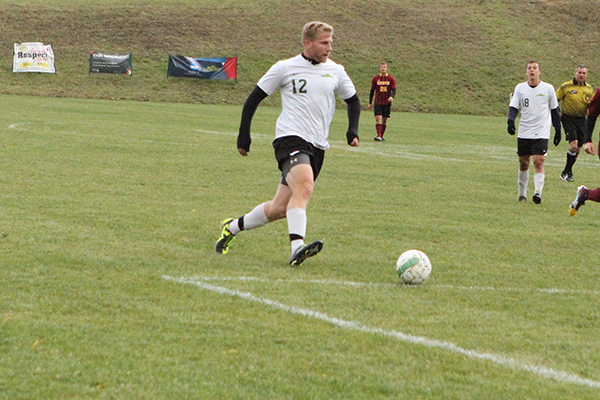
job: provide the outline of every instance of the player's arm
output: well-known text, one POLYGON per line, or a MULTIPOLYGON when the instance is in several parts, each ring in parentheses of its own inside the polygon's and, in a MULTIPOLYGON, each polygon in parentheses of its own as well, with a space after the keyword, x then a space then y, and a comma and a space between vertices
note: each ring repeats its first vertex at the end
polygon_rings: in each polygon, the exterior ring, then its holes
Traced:
POLYGON ((392 88, 390 92, 390 96, 388 100, 388 101, 392 102, 396 95, 396 89, 394 88, 393 89, 392 88))
MULTIPOLYGON (((600 91, 597 90, 592 100, 588 109, 588 114, 586 120, 586 124, 584 142, 584 151, 589 154, 594 155, 595 153, 593 142, 592 140, 596 122, 597 119, 600 114, 600 91)), ((600 149, 599 152, 600 155, 600 149)))
POLYGON ((514 135, 516 133, 515 120, 518 114, 518 109, 514 107, 509 107, 509 108, 507 124, 507 130, 510 135, 514 135))
POLYGON ((369 109, 371 109, 373 105, 373 101, 374 95, 376 91, 377 83, 377 76, 375 76, 372 80, 370 93, 369 96, 369 101, 368 105, 369 109))
POLYGON ((558 146, 561 140, 561 129, 560 108, 558 107, 555 108, 551 110, 551 115, 552 123, 555 129, 555 134, 553 142, 555 146, 558 146))
POLYGON ((238 150, 241 155, 246 156, 250 150, 251 138, 250 132, 252 119, 261 101, 265 99, 268 95, 258 86, 256 86, 247 99, 243 108, 237 143, 238 150))
POLYGON ((593 98, 589 106, 586 121, 585 138, 584 143, 592 142, 593 133, 595 128, 595 124, 597 119, 600 114, 600 91, 596 91, 596 93, 593 98))
POLYGON ((348 144, 354 147, 358 146, 359 141, 358 132, 359 119, 361 110, 359 98, 357 94, 353 94, 355 95, 344 101, 347 103, 348 125, 348 129, 346 135, 348 144))
POLYGON ((397 91, 396 83, 394 78, 390 76, 390 83, 391 81, 390 90, 390 96, 388 100, 390 102, 392 102, 396 95, 397 91))
POLYGON ((375 91, 375 88, 372 87, 370 91, 369 98, 369 108, 373 107, 372 106, 372 103, 375 91))

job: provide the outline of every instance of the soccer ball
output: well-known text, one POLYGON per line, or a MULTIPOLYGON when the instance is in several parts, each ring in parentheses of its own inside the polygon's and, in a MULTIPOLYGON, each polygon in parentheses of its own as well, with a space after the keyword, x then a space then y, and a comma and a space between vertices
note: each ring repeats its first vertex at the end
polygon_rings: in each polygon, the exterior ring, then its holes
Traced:
POLYGON ((431 272, 432 266, 430 261, 426 254, 418 250, 408 250, 400 255, 396 265, 396 270, 399 277, 403 280, 405 284, 414 285, 419 285, 425 282, 428 278, 431 272))

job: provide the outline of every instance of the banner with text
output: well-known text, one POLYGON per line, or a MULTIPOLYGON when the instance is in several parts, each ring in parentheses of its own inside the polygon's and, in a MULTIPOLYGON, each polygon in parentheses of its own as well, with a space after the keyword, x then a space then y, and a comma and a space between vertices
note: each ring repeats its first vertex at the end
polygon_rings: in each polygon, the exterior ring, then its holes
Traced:
POLYGON ((187 77, 203 79, 237 79, 237 57, 225 58, 195 58, 173 55, 169 55, 167 76, 182 77, 187 77))
POLYGON ((106 54, 94 52, 90 52, 89 73, 102 73, 125 74, 132 74, 132 55, 131 53, 123 55, 117 54, 106 54))
POLYGON ((45 45, 42 43, 33 42, 29 43, 14 44, 13 72, 34 72, 55 73, 54 57, 52 45, 45 45))

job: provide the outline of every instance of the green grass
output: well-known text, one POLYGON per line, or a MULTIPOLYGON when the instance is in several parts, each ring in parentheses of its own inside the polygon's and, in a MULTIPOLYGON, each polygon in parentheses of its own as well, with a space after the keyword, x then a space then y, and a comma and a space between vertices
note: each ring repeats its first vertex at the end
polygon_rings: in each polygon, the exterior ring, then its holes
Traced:
POLYGON ((330 149, 308 210, 308 240, 324 239, 324 251, 298 268, 287 267, 289 248, 285 221, 240 234, 225 257, 213 253, 221 219, 241 215, 273 195, 278 179, 271 144, 278 108, 260 107, 253 123, 254 140, 250 157, 240 157, 234 148, 241 107, 117 101, 59 99, 24 96, 0 96, 0 354, 0 399, 146 398, 481 399, 597 398, 600 378, 596 238, 600 209, 595 203, 586 204, 575 218, 566 211, 579 183, 597 187, 598 159, 583 155, 575 166, 576 184, 564 183, 558 177, 565 159, 566 144, 550 148, 542 205, 517 203, 515 139, 505 134, 505 118, 393 113, 384 143, 375 143, 371 113, 362 115, 360 148, 352 149, 345 144, 345 113, 341 110, 333 119, 330 149), (410 247, 426 251, 433 263, 432 277, 417 289, 402 286, 393 268, 399 254, 410 247), (434 345, 416 344, 387 335, 399 332, 436 341, 434 345), (542 368, 575 375, 575 381, 549 378, 542 368), (335 319, 360 323, 365 329, 343 329, 335 319), (462 354, 444 347, 444 341, 475 353, 462 354), (325 319, 315 318, 311 312, 326 313, 325 319), (222 294, 205 285, 224 288, 222 294), (487 353, 492 359, 472 357, 487 353), (502 364, 504 357, 516 364, 502 364))
MULTIPOLYGON (((596 66, 600 64, 596 27, 600 24, 600 11, 595 3, 586 0, 564 1, 547 1, 393 0, 288 1, 280 0, 243 1, 237 0, 137 0, 124 2, 113 0, 51 0, 29 1, 0 0, 0 35, 5 45, 0 48, 0 94, 12 94, 76 98, 240 105, 269 66, 280 59, 290 57, 301 52, 300 31, 305 22, 318 18, 332 24, 336 31, 332 59, 343 64, 356 84, 362 104, 367 104, 371 79, 378 71, 379 62, 385 58, 400 88, 394 105, 395 111, 503 116, 506 112, 510 94, 517 83, 525 80, 525 64, 528 59, 538 59, 543 65, 543 79, 556 86, 572 78, 575 65, 582 63, 590 65, 589 82, 597 87, 600 81, 596 66), (234 82, 216 82, 166 77, 169 53, 197 57, 238 56, 238 80, 234 82), (52 43, 56 58, 56 74, 12 73, 12 44, 29 41, 52 43), (88 74, 90 51, 133 54, 133 75, 88 74)), ((273 96, 266 104, 278 105, 278 96, 273 96)))

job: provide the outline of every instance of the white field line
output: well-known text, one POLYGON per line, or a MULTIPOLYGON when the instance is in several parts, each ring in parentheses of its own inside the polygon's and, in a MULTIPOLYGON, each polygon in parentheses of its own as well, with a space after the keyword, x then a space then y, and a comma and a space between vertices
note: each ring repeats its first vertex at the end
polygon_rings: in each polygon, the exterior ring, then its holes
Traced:
POLYGON ((214 285, 184 277, 178 278, 162 275, 162 279, 182 284, 188 284, 196 286, 202 289, 233 297, 238 297, 253 302, 266 305, 270 307, 294 314, 323 321, 340 328, 389 337, 401 341, 446 350, 472 358, 488 361, 503 366, 517 370, 527 371, 541 377, 552 379, 559 382, 568 383, 585 386, 592 388, 600 388, 600 381, 584 378, 572 373, 562 371, 547 367, 526 363, 498 354, 480 352, 463 348, 449 342, 426 338, 403 333, 395 330, 388 330, 370 327, 356 321, 349 321, 334 317, 318 311, 291 306, 265 298, 255 296, 251 293, 214 285))
MULTIPOLYGON (((487 146, 463 144, 441 148, 436 146, 406 146, 373 144, 369 140, 366 144, 363 140, 359 147, 349 147, 345 141, 339 141, 329 140, 332 149, 347 151, 379 156, 418 160, 424 159, 476 163, 489 163, 495 161, 516 161, 516 143, 514 139, 509 146, 487 146), (466 158, 458 158, 463 155, 466 158)), ((551 166, 564 166, 563 149, 558 150, 558 159, 556 154, 551 154, 556 150, 549 148, 549 155, 544 164, 551 166)), ((579 157, 578 162, 579 166, 587 165, 597 167, 596 157, 579 157)), ((197 129, 196 132, 237 137, 237 132, 225 132, 197 129)), ((252 138, 272 141, 275 135, 269 135, 253 133, 252 138)))
MULTIPOLYGON (((332 149, 384 157, 400 158, 414 160, 431 160, 473 163, 482 163, 516 161, 516 146, 485 146, 464 144, 451 146, 446 146, 442 148, 435 146, 402 146, 391 144, 381 145, 381 143, 374 144, 369 142, 364 142, 357 148, 348 146, 344 141, 329 140, 332 149)), ((102 135, 96 134, 84 135, 76 133, 70 133, 74 135, 109 139, 127 142, 134 142, 164 145, 200 147, 201 143, 179 142, 130 138, 119 137, 111 135, 102 135)), ((562 166, 564 163, 562 150, 557 150, 559 154, 553 154, 554 149, 550 147, 549 156, 544 163, 549 166, 562 166)), ((190 132, 236 137, 238 133, 198 129, 194 129, 190 132)), ((577 165, 597 167, 596 157, 579 157, 577 165)), ((251 138, 272 141, 275 137, 272 135, 253 133, 251 138)), ((28 121, 9 125, 9 129, 19 131, 22 125, 28 125, 28 121)))
MULTIPOLYGON (((410 289, 419 287, 417 286, 407 286, 400 282, 396 283, 376 283, 318 279, 307 280, 297 279, 275 279, 251 277, 244 276, 236 277, 201 277, 196 276, 189 278, 194 280, 211 281, 243 281, 250 282, 285 283, 293 284, 297 283, 306 284, 316 284, 340 286, 367 287, 400 287, 410 289)), ((600 295, 600 291, 592 290, 581 290, 550 288, 539 288, 535 289, 523 288, 499 287, 460 286, 452 285, 444 285, 428 284, 427 287, 457 290, 487 291, 508 292, 538 292, 544 294, 590 295, 600 295)))

